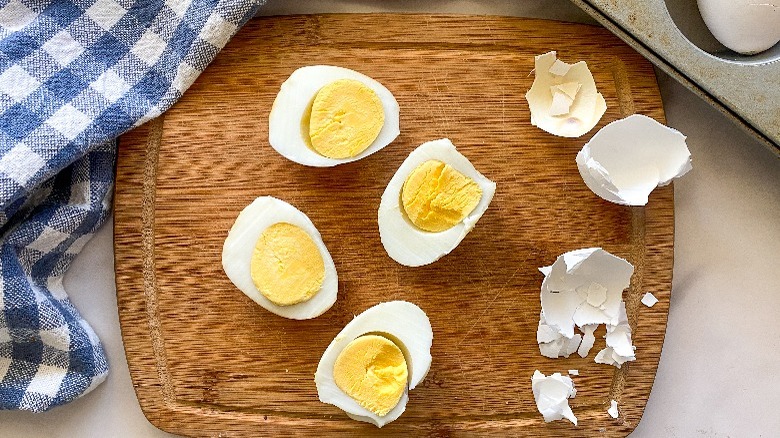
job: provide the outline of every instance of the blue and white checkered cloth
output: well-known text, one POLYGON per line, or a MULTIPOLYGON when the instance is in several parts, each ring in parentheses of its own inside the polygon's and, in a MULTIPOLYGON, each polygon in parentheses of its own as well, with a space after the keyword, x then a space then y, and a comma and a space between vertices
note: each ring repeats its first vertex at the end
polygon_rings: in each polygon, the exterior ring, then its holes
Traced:
POLYGON ((109 369, 98 337, 70 302, 63 287, 63 276, 70 263, 109 214, 113 187, 117 136, 161 114, 177 100, 264 0, 0 0, 0 409, 46 410, 75 399, 103 382, 109 369))

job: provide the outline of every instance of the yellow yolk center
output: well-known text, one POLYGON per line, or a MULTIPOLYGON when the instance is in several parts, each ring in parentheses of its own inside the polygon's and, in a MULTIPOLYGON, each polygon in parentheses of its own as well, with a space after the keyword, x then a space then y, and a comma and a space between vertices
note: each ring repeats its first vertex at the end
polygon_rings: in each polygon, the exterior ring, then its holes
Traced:
POLYGON ((400 348, 394 343, 385 337, 377 335, 366 335, 358 338, 349 343, 341 352, 334 363, 334 379, 336 384, 342 391, 355 400, 363 407, 379 416, 384 416, 397 405, 407 385, 408 373, 406 361, 400 348))
POLYGON ((447 230, 459 223, 474 210, 482 196, 482 190, 474 180, 464 175, 447 164, 436 160, 429 160, 419 166, 409 174, 403 186, 401 196, 401 202, 409 220, 420 229, 431 232, 439 232, 447 230))
POLYGON ((296 226, 286 223, 277 223, 267 228, 257 240, 250 264, 251 276, 255 287, 269 300, 275 304, 282 306, 297 304, 311 299, 321 288, 325 274, 324 262, 319 249, 308 233, 296 226))
POLYGON ((314 150, 322 155, 330 158, 339 159, 354 157, 368 148, 377 138, 384 124, 385 116, 382 104, 376 93, 360 81, 344 79, 335 81, 320 89, 313 101, 307 127, 311 145, 314 150))

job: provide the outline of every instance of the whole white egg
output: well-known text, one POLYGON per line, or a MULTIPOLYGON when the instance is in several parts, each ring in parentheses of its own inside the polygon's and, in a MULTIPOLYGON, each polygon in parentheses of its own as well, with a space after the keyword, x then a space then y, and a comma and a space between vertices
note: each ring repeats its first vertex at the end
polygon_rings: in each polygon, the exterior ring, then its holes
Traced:
POLYGON ((755 54, 769 49, 780 41, 780 4, 769 1, 741 0, 698 0, 699 9, 707 26, 715 38, 725 46, 734 51, 746 55, 755 54))
POLYGON ((338 277, 334 263, 317 229, 305 214, 285 201, 265 195, 256 199, 240 212, 223 245, 222 260, 223 269, 234 285, 251 299, 270 312, 286 318, 300 320, 317 317, 329 309, 336 302, 338 289, 338 277), (251 263, 257 242, 264 231, 275 224, 290 224, 304 231, 316 246, 324 264, 324 275, 320 289, 308 300, 292 305, 278 305, 267 298, 258 290, 252 278, 251 263))
POLYGON ((300 67, 282 84, 269 116, 269 144, 281 155, 290 160, 300 164, 316 167, 330 167, 362 159, 380 150, 392 142, 400 133, 400 111, 398 103, 392 93, 379 82, 361 73, 342 67, 322 65, 300 67), (352 80, 360 82, 374 92, 379 99, 384 113, 384 123, 374 141, 364 150, 355 156, 346 158, 330 158, 312 149, 307 126, 303 123, 311 112, 312 103, 322 88, 339 80, 352 80))

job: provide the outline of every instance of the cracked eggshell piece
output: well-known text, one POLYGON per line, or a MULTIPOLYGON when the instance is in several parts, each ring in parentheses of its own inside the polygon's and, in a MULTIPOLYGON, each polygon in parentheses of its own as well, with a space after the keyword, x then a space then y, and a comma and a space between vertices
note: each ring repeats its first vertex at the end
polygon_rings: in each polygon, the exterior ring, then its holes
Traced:
POLYGON ((568 398, 574 398, 576 394, 576 390, 573 382, 571 378, 567 376, 563 376, 559 373, 555 373, 548 377, 536 369, 532 377, 532 388, 537 408, 544 418, 545 422, 550 422, 566 418, 576 426, 577 420, 568 403, 568 398))
POLYGON ((454 250, 473 228, 487 209, 495 193, 496 184, 480 173, 467 158, 458 152, 452 142, 447 138, 423 143, 406 158, 388 184, 382 196, 378 212, 378 222, 381 241, 389 256, 397 262, 405 266, 414 267, 423 266, 434 262, 454 250), (419 229, 409 220, 400 202, 401 192, 407 177, 419 166, 429 160, 436 160, 449 165, 456 170, 477 183, 482 191, 482 197, 472 212, 456 225, 442 232, 430 232, 419 229))
POLYGON ((543 315, 546 324, 552 327, 568 339, 573 338, 575 325, 581 328, 587 325, 603 323, 617 325, 619 320, 619 313, 623 290, 629 287, 634 268, 625 260, 599 248, 588 248, 568 252, 558 257, 553 265, 539 269, 545 274, 540 293, 543 315), (601 302, 597 308, 588 302, 601 302), (596 296, 589 299, 592 294, 596 296))
POLYGON ((544 318, 543 312, 540 316, 540 320, 537 331, 537 341, 539 345, 540 352, 543 356, 554 359, 561 357, 568 357, 577 350, 583 337, 579 334, 575 334, 572 338, 567 338, 557 331, 557 329, 548 325, 544 318))
POLYGON ((617 403, 614 399, 609 401, 610 406, 608 410, 607 408, 607 412, 611 418, 616 418, 618 417, 617 403))
POLYGON ((686 137, 678 131, 662 124, 649 117, 639 114, 635 114, 610 123, 597 132, 578 154, 576 160, 580 174, 588 187, 598 196, 608 201, 623 205, 639 206, 647 204, 649 195, 655 187, 667 185, 674 179, 682 176, 692 169, 691 156, 686 144, 686 137))
POLYGON ((579 376, 579 371, 575 369, 570 369, 569 371, 568 369, 568 374, 571 375, 575 376, 579 376))
POLYGON ((579 356, 583 358, 587 357, 595 342, 595 338, 594 333, 598 326, 597 324, 591 324, 585 325, 580 329, 584 332, 583 333, 582 341, 577 351, 579 356))
POLYGON ((607 347, 599 352, 594 359, 596 363, 611 365, 620 368, 624 363, 636 360, 635 353, 635 348, 632 343, 631 329, 627 319, 625 307, 625 302, 620 302, 620 317, 617 325, 607 325, 607 332, 605 336, 607 347))
POLYGON ((425 313, 416 305, 403 301, 391 301, 373 306, 357 316, 341 330, 324 352, 315 373, 315 381, 320 401, 336 406, 345 411, 350 418, 360 421, 368 422, 380 427, 395 420, 404 412, 408 399, 408 391, 415 388, 425 377, 430 369, 432 358, 430 353, 433 337, 430 321, 425 313), (334 374, 334 364, 342 350, 354 339, 369 333, 387 335, 403 352, 408 368, 408 385, 397 405, 384 416, 379 416, 363 407, 355 400, 342 391, 335 383, 334 374))
POLYGON ((291 319, 302 320, 317 317, 329 309, 336 302, 338 290, 338 277, 334 263, 316 227, 305 214, 285 201, 269 196, 264 196, 256 199, 241 211, 229 232, 223 246, 222 263, 224 271, 233 284, 247 296, 265 309, 277 315, 291 319), (280 306, 270 301, 256 288, 251 275, 251 261, 257 240, 267 228, 278 223, 287 223, 298 227, 307 233, 318 248, 324 262, 325 274, 321 288, 311 299, 294 305, 280 306))
POLYGON ((652 293, 648 292, 642 297, 641 302, 643 304, 647 307, 653 307, 659 301, 652 293))
POLYGON ((380 150, 395 140, 400 133, 400 108, 395 98, 389 90, 377 81, 361 73, 342 67, 322 65, 300 67, 283 84, 273 104, 269 117, 269 143, 278 153, 290 160, 300 164, 315 167, 330 167, 362 159, 380 150), (341 159, 334 159, 321 155, 310 147, 301 123, 310 111, 310 106, 318 92, 327 85, 340 79, 349 79, 359 81, 375 92, 381 101, 384 112, 384 123, 377 137, 366 150, 353 157, 341 159))
POLYGON ((618 403, 614 400, 611 400, 610 403, 611 405, 607 412, 613 419, 617 419, 619 415, 618 407, 618 403))
POLYGON ((607 108, 604 97, 597 91, 595 82, 586 62, 582 61, 570 65, 557 59, 557 53, 553 51, 535 57, 535 79, 531 88, 526 94, 531 114, 531 123, 541 129, 554 135, 565 137, 580 137, 597 125, 607 108))

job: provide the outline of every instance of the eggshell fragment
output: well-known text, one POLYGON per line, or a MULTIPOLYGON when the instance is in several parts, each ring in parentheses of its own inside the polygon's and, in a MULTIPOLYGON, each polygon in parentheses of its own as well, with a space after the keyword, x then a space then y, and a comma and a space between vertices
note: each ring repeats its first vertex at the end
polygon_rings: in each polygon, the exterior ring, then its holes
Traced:
POLYGON ((568 398, 574 398, 577 393, 571 378, 567 376, 563 376, 559 373, 555 373, 548 377, 536 369, 532 377, 532 388, 537 408, 544 418, 545 422, 550 422, 566 418, 576 426, 577 420, 568 403, 568 398))
POLYGON ((656 187, 666 185, 691 170, 691 156, 686 144, 686 137, 678 131, 665 126, 651 118, 640 114, 635 114, 626 118, 610 123, 596 133, 578 154, 576 160, 580 174, 588 187, 598 196, 608 201, 618 204, 636 206, 647 204, 649 195, 656 187))
POLYGON ((623 290, 629 286, 633 268, 630 263, 599 248, 589 248, 568 252, 558 257, 553 265, 539 269, 546 276, 542 283, 540 296, 542 307, 537 333, 537 341, 542 355, 550 358, 567 357, 576 351, 582 358, 587 356, 595 341, 594 332, 599 324, 619 325, 623 290), (576 326, 582 331, 583 335, 574 332, 576 326))
POLYGON ((652 307, 659 301, 652 293, 648 292, 643 296, 641 300, 642 304, 643 304, 648 307, 652 307))
POLYGON ((599 352, 594 359, 596 363, 612 365, 619 368, 626 362, 635 361, 635 348, 632 344, 631 329, 628 323, 625 307, 625 303, 620 303, 620 316, 618 325, 607 325, 607 333, 605 336, 607 347, 599 352))
POLYGON ((611 407, 607 410, 608 413, 613 419, 617 419, 619 415, 618 407, 618 403, 614 400, 611 400, 610 403, 611 403, 611 407))
POLYGON ((595 338, 594 333, 598 325, 596 324, 590 324, 588 325, 584 325, 581 329, 583 332, 583 336, 582 341, 579 347, 577 352, 580 357, 587 357, 595 342, 595 338))
POLYGON ((567 372, 571 375, 573 375, 578 376, 579 374, 578 370, 574 369, 571 369, 567 372))
POLYGON ((575 325, 581 327, 591 324, 617 324, 619 319, 619 311, 623 290, 629 286, 633 268, 630 263, 599 248, 588 248, 565 253, 557 258, 554 264, 541 270, 548 273, 542 283, 541 292, 542 311, 547 322, 567 338, 573 337, 575 325), (598 299, 604 298, 599 307, 591 305, 588 300, 591 294, 598 295, 598 299))
POLYGON ((552 134, 564 137, 578 137, 590 131, 599 121, 605 112, 607 107, 603 96, 597 92, 595 82, 591 73, 584 61, 568 64, 557 59, 557 53, 553 51, 535 57, 535 79, 526 96, 531 113, 531 123, 543 130, 552 134))
POLYGON ((567 338, 557 331, 557 329, 546 324, 543 313, 541 314, 537 332, 537 341, 539 344, 540 351, 543 356, 554 359, 560 357, 568 357, 578 349, 582 338, 581 334, 576 334, 571 338, 567 338))

